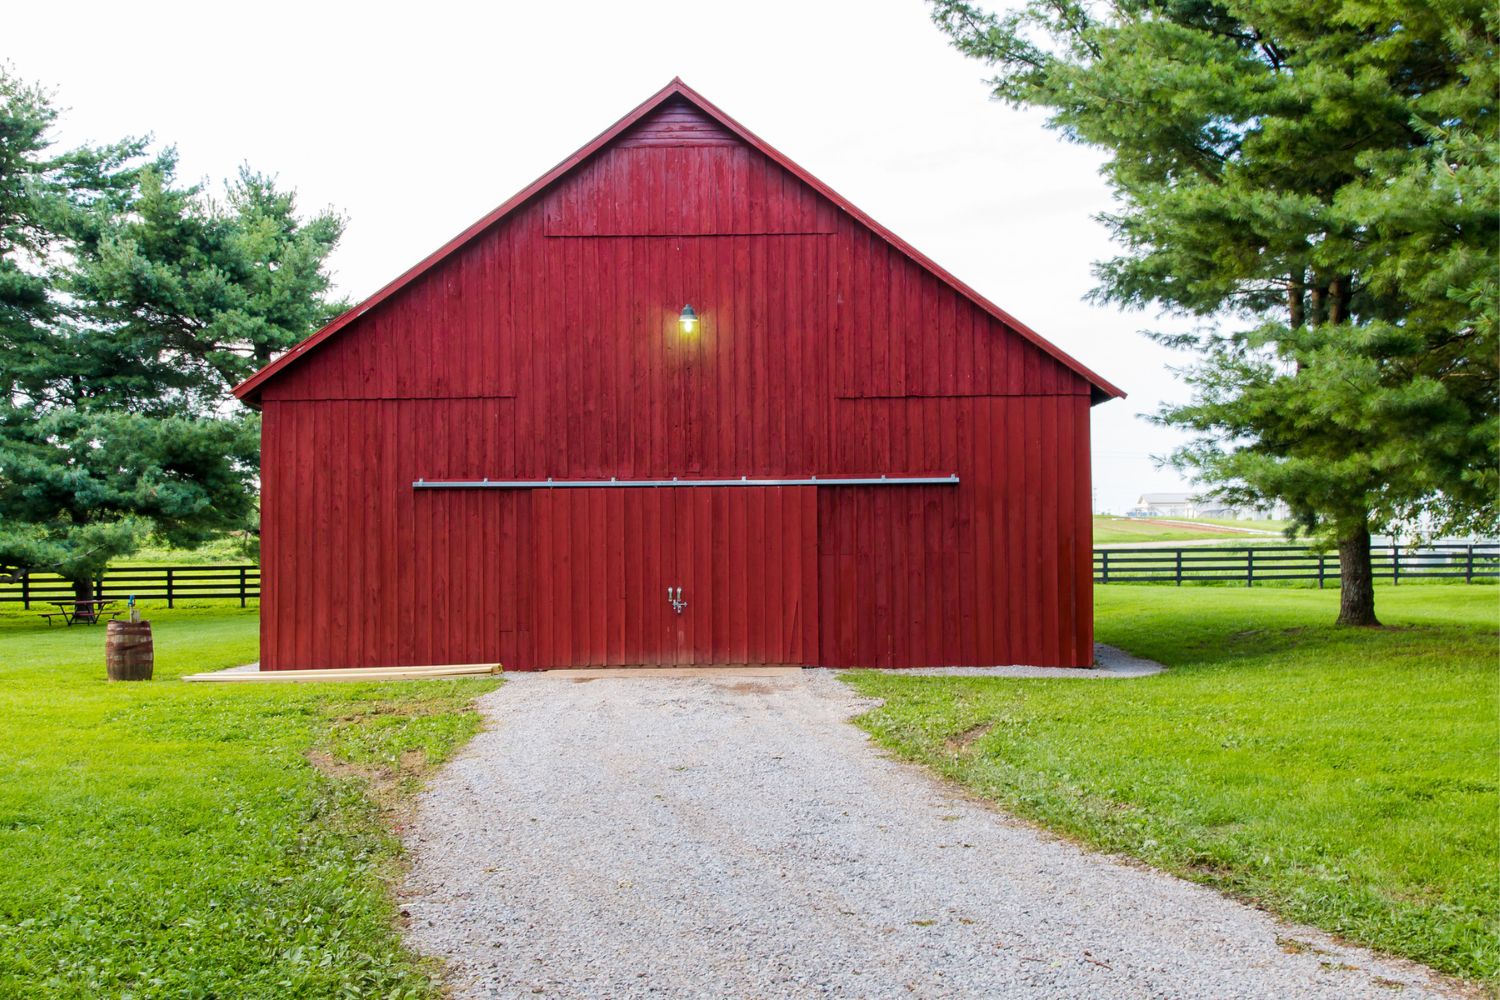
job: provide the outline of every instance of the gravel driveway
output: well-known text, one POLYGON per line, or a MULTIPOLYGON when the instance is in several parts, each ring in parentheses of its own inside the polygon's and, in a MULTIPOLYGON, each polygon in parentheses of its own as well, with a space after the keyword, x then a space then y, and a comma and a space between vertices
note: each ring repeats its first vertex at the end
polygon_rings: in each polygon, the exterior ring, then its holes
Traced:
POLYGON ((824 670, 787 678, 573 680, 555 675, 514 677, 482 701, 490 726, 431 784, 409 842, 414 864, 402 895, 413 945, 446 961, 456 997, 642 997, 1254 997, 1407 998, 1454 994, 1421 968, 1338 945, 1317 931, 1283 924, 1210 890, 1077 848, 964 798, 917 768, 884 758, 848 720, 863 704, 824 670))

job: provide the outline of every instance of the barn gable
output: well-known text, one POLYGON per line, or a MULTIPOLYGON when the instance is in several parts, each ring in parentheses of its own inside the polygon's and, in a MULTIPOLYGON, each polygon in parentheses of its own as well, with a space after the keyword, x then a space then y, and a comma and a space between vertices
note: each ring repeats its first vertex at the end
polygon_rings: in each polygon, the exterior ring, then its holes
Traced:
POLYGON ((831 202, 679 95, 670 100, 562 179, 545 196, 547 237, 794 235, 834 232, 837 210, 831 202))
POLYGON ((652 239, 688 240, 697 254, 738 253, 734 237, 786 237, 779 267, 794 266, 830 300, 829 315, 798 317, 829 332, 829 394, 845 399, 963 395, 1090 394, 1094 402, 1124 394, 962 284, 682 84, 675 81, 569 159, 405 274, 237 387, 236 395, 253 406, 264 398, 298 399, 505 398, 527 379, 524 341, 546 313, 550 269, 606 242, 636 240, 627 251, 641 257, 652 239), (464 304, 456 313, 442 303, 454 296, 464 304))

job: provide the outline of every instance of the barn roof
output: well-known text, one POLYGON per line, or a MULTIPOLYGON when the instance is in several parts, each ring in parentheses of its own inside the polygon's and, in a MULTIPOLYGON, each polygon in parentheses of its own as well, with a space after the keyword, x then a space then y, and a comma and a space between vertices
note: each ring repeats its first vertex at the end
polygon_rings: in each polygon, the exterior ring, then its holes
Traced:
POLYGON ((1090 383, 1093 403, 1124 397, 1125 393, 965 284, 708 101, 678 78, 674 80, 537 180, 473 224, 404 273, 236 386, 233 393, 248 405, 256 406, 261 388, 390 297, 573 171, 663 104, 675 98, 688 101, 753 148, 815 190, 903 254, 1002 323, 1090 383))

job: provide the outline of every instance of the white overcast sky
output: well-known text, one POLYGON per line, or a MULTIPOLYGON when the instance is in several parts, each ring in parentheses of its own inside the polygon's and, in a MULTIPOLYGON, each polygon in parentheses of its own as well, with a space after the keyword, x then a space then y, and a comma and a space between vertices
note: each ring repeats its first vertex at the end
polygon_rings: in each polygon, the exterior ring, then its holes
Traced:
POLYGON ((1111 206, 1094 151, 1065 143, 1034 114, 1013 111, 988 99, 986 68, 949 49, 919 0, 685 0, 360 4, 262 3, 12 4, 0 53, 21 76, 55 87, 66 113, 58 134, 63 143, 149 133, 179 148, 182 176, 219 184, 243 163, 278 175, 308 209, 332 205, 350 219, 347 234, 332 263, 340 291, 357 299, 369 294, 551 167, 676 75, 969 284, 1131 394, 1093 409, 1095 509, 1122 513, 1143 491, 1187 489, 1174 472, 1153 464, 1179 437, 1139 418, 1185 392, 1166 367, 1183 361, 1138 335, 1141 328, 1168 326, 1156 317, 1086 304, 1091 262, 1112 254, 1105 231, 1092 217, 1111 206))

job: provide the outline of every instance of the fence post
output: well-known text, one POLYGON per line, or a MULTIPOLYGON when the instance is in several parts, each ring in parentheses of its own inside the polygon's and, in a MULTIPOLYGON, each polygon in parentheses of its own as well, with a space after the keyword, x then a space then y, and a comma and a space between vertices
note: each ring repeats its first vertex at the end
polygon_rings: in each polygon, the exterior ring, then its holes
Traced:
POLYGON ((1175 569, 1176 585, 1180 587, 1183 581, 1183 550, 1179 548, 1176 552, 1175 569))
POLYGON ((1319 590, 1324 589, 1325 571, 1325 554, 1321 552, 1318 555, 1318 575, 1317 577, 1319 590))
MULTIPOLYGON (((29 573, 28 568, 21 570, 21 584, 23 604, 24 609, 29 611, 30 607, 30 596, 29 573)), ((1472 568, 1472 545, 1470 551, 1470 565, 1472 568)))
POLYGON ((1392 551, 1392 559, 1393 585, 1399 584, 1400 567, 1399 556, 1399 545, 1394 540, 1391 545, 1392 551))
POLYGON ((1106 584, 1109 582, 1109 549, 1100 550, 1102 558, 1102 576, 1101 583, 1106 584))
POLYGON ((1470 543, 1467 547, 1467 553, 1465 579, 1466 584, 1472 584, 1473 579, 1474 557, 1474 545, 1470 543))
POLYGON ((239 569, 239 590, 240 604, 242 608, 246 607, 246 567, 242 566, 239 569))
POLYGON ((1254 548, 1247 548, 1247 587, 1253 586, 1253 572, 1254 552, 1254 548))
POLYGON ((174 607, 173 581, 174 571, 169 566, 166 570, 166 590, 169 609, 174 607))

